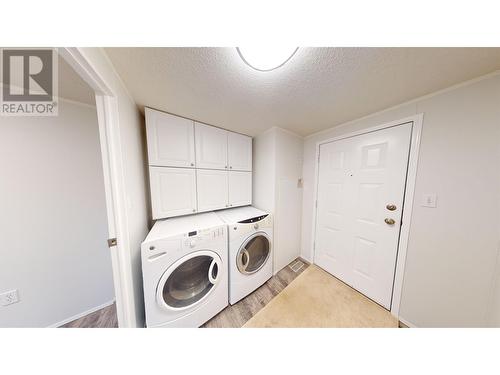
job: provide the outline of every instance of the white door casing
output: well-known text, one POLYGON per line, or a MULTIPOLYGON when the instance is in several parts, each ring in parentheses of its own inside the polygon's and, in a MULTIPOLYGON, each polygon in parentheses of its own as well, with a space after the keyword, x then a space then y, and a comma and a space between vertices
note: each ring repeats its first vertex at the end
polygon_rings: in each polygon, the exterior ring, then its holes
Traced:
POLYGON ((200 169, 196 170, 197 178, 197 193, 198 211, 201 212, 225 208, 228 207, 228 172, 220 170, 205 170, 200 169))
POLYGON ((148 145, 148 153, 149 165, 156 166, 180 167, 195 168, 195 163, 194 121, 147 108, 145 110, 148 145))
POLYGON ((252 138, 248 136, 232 132, 228 132, 227 136, 228 148, 228 169, 232 170, 245 171, 252 171, 252 138))
POLYGON ((228 171, 228 203, 230 207, 249 205, 252 203, 252 172, 236 171, 228 171))
POLYGON ((153 219, 158 219, 172 216, 190 214, 196 212, 197 203, 196 198, 196 174, 194 169, 180 168, 156 167, 149 167, 152 205, 152 213, 153 219))
POLYGON ((227 131, 222 129, 195 122, 195 129, 196 155, 196 167, 200 168, 217 169, 224 170, 228 169, 227 158, 227 131))
POLYGON ((127 202, 126 191, 123 178, 124 172, 122 153, 119 135, 119 115, 117 94, 113 88, 104 80, 83 48, 71 47, 58 49, 59 53, 88 85, 95 91, 101 146, 104 176, 104 184, 108 217, 108 229, 110 238, 117 238, 117 245, 110 248, 116 299, 116 308, 119 327, 136 327, 138 321, 133 293, 134 285, 130 266, 131 262, 130 256, 129 229, 126 210, 127 202))
POLYGON ((404 195, 412 127, 412 123, 400 125, 320 145, 319 160, 315 249, 315 263, 380 304, 389 309, 391 305, 392 294, 404 195), (385 207, 390 204, 396 205, 396 210, 390 211, 385 207), (395 220, 394 225, 386 224, 385 218, 395 220))

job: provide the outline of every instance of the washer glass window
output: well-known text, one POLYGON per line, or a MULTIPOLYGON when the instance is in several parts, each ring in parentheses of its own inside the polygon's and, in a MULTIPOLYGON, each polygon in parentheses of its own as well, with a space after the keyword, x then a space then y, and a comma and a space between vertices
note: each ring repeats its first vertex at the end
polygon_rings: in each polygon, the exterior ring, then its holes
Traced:
POLYGON ((262 233, 257 233, 246 241, 238 252, 237 259, 237 266, 239 271, 244 274, 251 274, 257 272, 266 262, 270 254, 270 243, 268 238, 262 233))
POLYGON ((207 255, 199 255, 188 259, 175 268, 170 274, 164 283, 162 290, 162 298, 166 305, 173 308, 186 308, 198 302, 210 292, 214 286, 219 270, 219 262, 214 259, 214 257, 207 255))

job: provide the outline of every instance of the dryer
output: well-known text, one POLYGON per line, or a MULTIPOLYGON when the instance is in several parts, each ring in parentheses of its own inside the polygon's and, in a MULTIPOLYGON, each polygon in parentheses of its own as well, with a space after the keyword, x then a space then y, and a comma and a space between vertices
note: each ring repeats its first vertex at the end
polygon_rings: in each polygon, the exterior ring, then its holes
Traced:
POLYGON ((273 245, 273 222, 272 215, 251 206, 247 206, 217 211, 216 213, 228 226, 229 256, 229 303, 234 304, 265 283, 273 274, 273 245))
POLYGON ((228 260, 227 225, 216 215, 211 212, 157 221, 141 246, 144 297, 147 327, 198 327, 217 314, 228 305, 228 260))

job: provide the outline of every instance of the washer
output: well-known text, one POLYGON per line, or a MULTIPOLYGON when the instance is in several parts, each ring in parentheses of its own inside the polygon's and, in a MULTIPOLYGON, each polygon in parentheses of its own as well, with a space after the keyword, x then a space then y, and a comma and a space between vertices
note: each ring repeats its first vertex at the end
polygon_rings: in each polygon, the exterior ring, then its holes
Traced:
POLYGON ((199 214, 157 221, 141 246, 144 296, 147 327, 198 327, 218 313, 228 305, 228 257, 227 226, 214 212, 199 214))
POLYGON ((272 276, 273 272, 272 240, 273 236, 273 224, 272 215, 250 206, 229 209, 215 212, 228 226, 229 256, 229 303, 234 304, 266 282, 272 276))

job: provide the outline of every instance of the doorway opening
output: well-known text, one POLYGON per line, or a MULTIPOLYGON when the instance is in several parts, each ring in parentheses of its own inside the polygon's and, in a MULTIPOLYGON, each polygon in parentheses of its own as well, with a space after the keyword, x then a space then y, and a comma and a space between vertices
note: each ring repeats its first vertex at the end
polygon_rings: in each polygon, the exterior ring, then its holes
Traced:
MULTIPOLYGON (((16 301, 2 309, 1 316, 2 325, 13 327, 57 327, 101 309, 114 310, 115 293, 111 257, 107 244, 108 234, 108 212, 105 189, 105 175, 103 159, 101 153, 101 140, 95 96, 95 92, 60 55, 57 62, 59 87, 58 115, 49 117, 29 116, 2 117, 0 129, 2 183, 0 188, 3 199, 2 207, 1 226, 8 234, 2 247, 1 254, 3 269, 1 278, 2 292, 4 287, 15 292, 16 301)), ((115 312, 103 326, 118 326, 115 312)))

